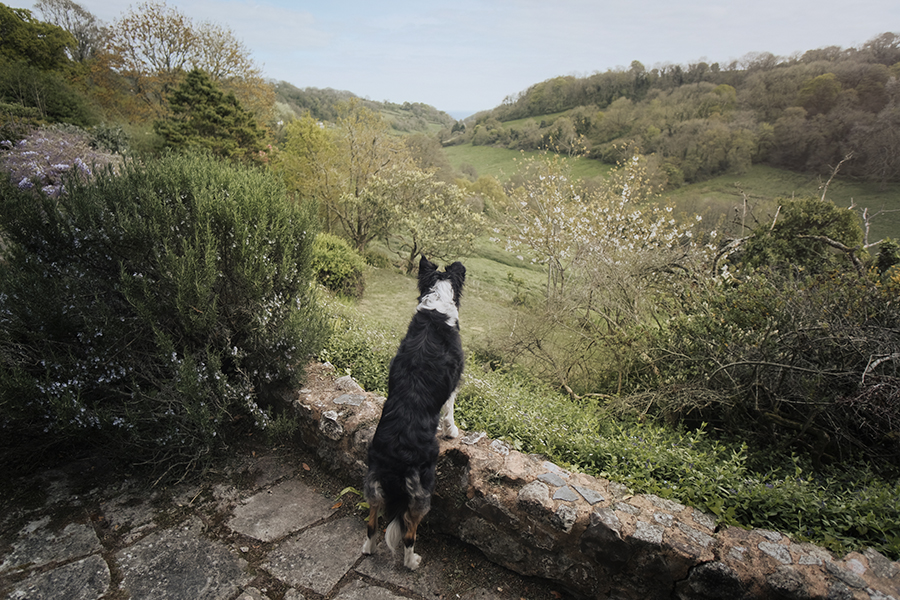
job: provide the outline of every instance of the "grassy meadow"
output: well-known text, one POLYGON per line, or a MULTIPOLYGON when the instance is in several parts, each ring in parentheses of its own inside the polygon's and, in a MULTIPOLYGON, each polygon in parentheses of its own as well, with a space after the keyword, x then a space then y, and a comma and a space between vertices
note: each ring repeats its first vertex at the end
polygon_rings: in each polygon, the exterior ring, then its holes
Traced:
MULTIPOLYGON (((492 176, 502 183, 507 181, 519 170, 519 165, 524 159, 540 155, 539 151, 529 151, 513 150, 488 146, 477 146, 470 144, 444 147, 444 151, 452 166, 458 170, 464 165, 474 166, 479 176, 492 176)), ((605 176, 611 170, 611 166, 592 159, 582 158, 577 158, 572 160, 572 172, 575 177, 582 178, 605 176)))
MULTIPOLYGON (((701 214, 708 222, 715 223, 720 219, 741 221, 745 196, 749 207, 745 223, 752 228, 757 221, 766 222, 771 221, 779 198, 804 197, 821 197, 825 179, 755 164, 746 173, 721 175, 703 182, 687 185, 663 193, 663 199, 670 199, 683 214, 701 214)), ((885 185, 837 179, 829 184, 826 197, 842 208, 855 205, 859 215, 864 208, 872 218, 868 239, 870 243, 888 237, 900 239, 900 184, 885 185)), ((540 153, 466 144, 444 148, 445 153, 455 169, 467 164, 474 166, 479 176, 490 175, 505 183, 515 174, 522 160, 540 153)), ((578 178, 605 176, 612 167, 592 159, 578 158, 572 161, 572 175, 578 178)))

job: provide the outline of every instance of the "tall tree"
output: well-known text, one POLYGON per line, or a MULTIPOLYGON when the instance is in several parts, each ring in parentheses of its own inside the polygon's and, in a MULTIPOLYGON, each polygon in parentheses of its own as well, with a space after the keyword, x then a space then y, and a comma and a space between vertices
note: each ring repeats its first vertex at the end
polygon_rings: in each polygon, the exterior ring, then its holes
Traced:
POLYGON ((204 71, 194 68, 172 95, 169 102, 172 114, 170 118, 155 122, 154 128, 165 140, 168 147, 179 149, 205 149, 220 157, 248 159, 258 156, 263 135, 252 114, 243 109, 233 93, 223 93, 204 71))
POLYGON ((74 37, 76 44, 72 51, 72 59, 78 62, 84 62, 94 57, 100 49, 102 29, 98 21, 94 15, 72 0, 38 0, 35 5, 36 9, 40 11, 45 21, 63 29, 74 37))
POLYGON ((383 215, 382 209, 363 193, 373 178, 410 163, 409 153, 402 139, 391 134, 390 127, 381 115, 367 108, 356 98, 337 106, 340 115, 335 125, 325 125, 308 116, 289 125, 286 130, 286 139, 276 165, 297 192, 319 203, 326 227, 339 229, 358 251, 363 251, 371 241, 381 235, 382 230, 378 224, 383 215))
POLYGON ((272 108, 274 96, 269 85, 261 78, 261 73, 248 57, 248 51, 230 30, 208 23, 197 26, 184 14, 162 2, 150 0, 132 9, 111 26, 107 49, 110 55, 110 66, 128 81, 130 87, 143 102, 145 114, 132 116, 156 119, 165 116, 168 106, 168 97, 177 86, 186 72, 194 68, 202 69, 228 91, 234 91, 236 96, 258 115, 272 108))
POLYGON ((468 207, 465 194, 459 187, 438 180, 433 172, 424 171, 411 166, 394 170, 384 175, 374 177, 361 197, 375 206, 383 206, 385 215, 384 234, 390 247, 404 263, 407 273, 412 272, 417 263, 417 258, 421 253, 435 260, 448 262, 469 253, 483 223, 483 216, 468 207))
POLYGON ((0 3, 0 57, 13 61, 24 60, 31 66, 41 70, 48 71, 60 69, 69 62, 69 52, 75 45, 75 39, 67 32, 58 26, 42 22, 34 18, 29 10, 12 8, 0 3))

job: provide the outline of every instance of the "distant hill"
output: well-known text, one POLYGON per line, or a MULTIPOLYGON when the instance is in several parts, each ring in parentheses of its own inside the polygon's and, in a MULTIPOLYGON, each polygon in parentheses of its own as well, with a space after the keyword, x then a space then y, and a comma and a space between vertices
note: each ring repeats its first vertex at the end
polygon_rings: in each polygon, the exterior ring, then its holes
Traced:
POLYGON ((426 104, 405 102, 401 104, 386 102, 378 102, 360 98, 351 92, 328 88, 322 89, 310 87, 300 89, 289 83, 282 81, 275 84, 276 104, 279 115, 286 120, 298 117, 308 113, 314 118, 324 121, 334 121, 338 118, 337 104, 357 97, 370 109, 380 113, 391 123, 394 130, 403 133, 423 132, 429 133, 452 127, 456 123, 455 119, 446 113, 426 104))
POLYGON ((717 175, 747 172, 751 165, 761 164, 807 174, 826 176, 844 159, 840 174, 882 184, 900 180, 900 34, 886 32, 855 48, 826 47, 785 58, 762 52, 728 64, 699 62, 685 66, 668 64, 647 69, 636 60, 628 68, 597 72, 586 77, 560 76, 535 84, 496 107, 467 119, 463 133, 446 142, 513 149, 582 152, 611 165, 637 151, 655 156, 671 187, 706 180, 717 175))

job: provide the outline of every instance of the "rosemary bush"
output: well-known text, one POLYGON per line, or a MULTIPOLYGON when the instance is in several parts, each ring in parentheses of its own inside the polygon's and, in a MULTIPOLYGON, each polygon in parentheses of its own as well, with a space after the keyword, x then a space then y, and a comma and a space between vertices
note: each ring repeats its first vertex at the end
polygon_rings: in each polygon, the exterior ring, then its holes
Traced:
POLYGON ((57 447, 61 444, 100 445, 133 463, 145 463, 169 473, 187 472, 226 446, 244 423, 265 427, 271 417, 260 404, 268 391, 298 382, 307 359, 319 350, 329 331, 311 284, 311 246, 317 230, 313 209, 288 202, 282 182, 260 170, 232 166, 205 156, 172 156, 151 163, 125 165, 117 176, 110 169, 96 174, 91 182, 68 176, 62 196, 38 194, 9 183, 0 188, 0 228, 7 243, 0 266, 0 428, 8 450, 57 447))

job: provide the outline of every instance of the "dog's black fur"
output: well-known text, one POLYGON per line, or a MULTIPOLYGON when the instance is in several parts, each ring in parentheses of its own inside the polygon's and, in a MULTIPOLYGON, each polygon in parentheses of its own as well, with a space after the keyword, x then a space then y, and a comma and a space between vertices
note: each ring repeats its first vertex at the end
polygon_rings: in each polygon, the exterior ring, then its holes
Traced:
POLYGON ((453 422, 452 407, 463 370, 464 360, 457 316, 466 270, 460 262, 453 263, 442 272, 423 256, 420 262, 418 276, 419 304, 389 369, 388 395, 374 436, 368 447, 368 471, 363 490, 370 507, 367 536, 363 549, 363 554, 371 554, 375 547, 379 511, 383 510, 388 527, 384 538, 393 553, 402 538, 405 547, 403 564, 412 570, 418 567, 420 558, 413 550, 418 524, 429 510, 435 483, 435 471, 439 448, 436 434, 440 422, 445 436, 454 438, 459 433, 453 422))

